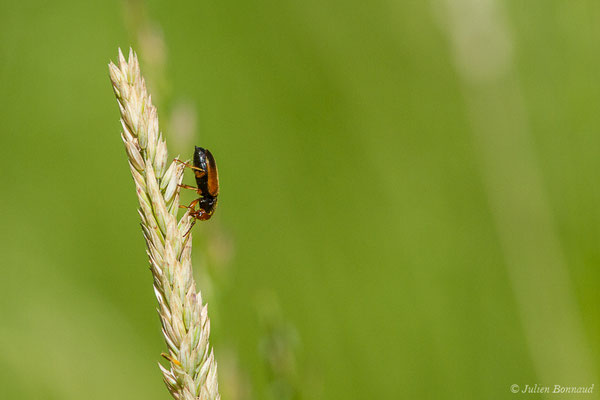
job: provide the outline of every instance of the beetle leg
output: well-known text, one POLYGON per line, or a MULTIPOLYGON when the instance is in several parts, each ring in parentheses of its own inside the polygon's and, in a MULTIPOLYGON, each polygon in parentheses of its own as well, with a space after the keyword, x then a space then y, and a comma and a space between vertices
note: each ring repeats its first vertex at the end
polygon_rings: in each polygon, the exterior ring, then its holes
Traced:
POLYGON ((196 213, 195 208, 196 204, 198 204, 199 200, 200 199, 195 199, 187 206, 183 205, 179 205, 179 208, 184 208, 192 210, 191 213, 196 213))
POLYGON ((202 169, 185 162, 178 159, 174 159, 174 161, 184 165, 185 166, 194 170, 200 171, 204 172, 204 170, 202 169))
POLYGON ((194 191, 198 192, 198 188, 193 186, 183 184, 179 184, 178 187, 185 189, 187 189, 194 190, 194 191))

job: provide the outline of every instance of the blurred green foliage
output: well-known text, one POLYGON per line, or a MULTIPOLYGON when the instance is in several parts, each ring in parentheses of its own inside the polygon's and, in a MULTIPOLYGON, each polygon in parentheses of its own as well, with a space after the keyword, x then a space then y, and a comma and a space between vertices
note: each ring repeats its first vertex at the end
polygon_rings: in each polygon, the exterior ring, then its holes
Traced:
MULTIPOLYGON (((438 1, 307 1, 147 2, 146 13, 161 28, 166 47, 165 81, 154 96, 164 123, 179 100, 193 105, 198 127, 188 144, 162 126, 173 154, 191 155, 194 143, 211 149, 218 161, 222 190, 215 219, 195 227, 197 265, 222 265, 198 281, 209 303, 213 339, 223 390, 234 400, 234 384, 245 385, 245 397, 266 398, 273 374, 260 346, 279 328, 261 322, 261 293, 272 293, 282 327, 293 327, 294 380, 303 399, 499 399, 537 395, 511 395, 510 384, 587 385, 600 382, 543 382, 536 371, 487 192, 479 147, 475 145, 463 89, 447 34, 438 21, 438 1), (223 235, 226 245, 215 250, 228 253, 221 264, 205 255, 214 235, 223 235)), ((133 187, 119 133, 118 110, 108 79, 107 62, 138 40, 126 23, 127 8, 120 2, 41 1, 19 2, 0 2, 0 100, 2 193, 0 332, 0 399, 167 399, 156 363, 163 348, 133 187)), ((513 68, 520 86, 527 125, 579 315, 595 379, 600 368, 600 269, 600 156, 600 51, 600 4, 594 1, 506 1, 505 13, 513 45, 513 68)), ((550 328, 562 321, 545 321, 550 328)))

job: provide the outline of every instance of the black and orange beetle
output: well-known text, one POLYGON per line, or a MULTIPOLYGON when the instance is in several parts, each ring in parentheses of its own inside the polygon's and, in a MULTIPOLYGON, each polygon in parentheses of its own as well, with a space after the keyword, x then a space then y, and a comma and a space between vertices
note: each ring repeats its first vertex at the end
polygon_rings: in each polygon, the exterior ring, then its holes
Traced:
POLYGON ((218 172, 215 160, 211 152, 207 149, 201 147, 195 146, 193 157, 193 166, 176 159, 176 161, 185 165, 193 170, 196 178, 197 187, 186 185, 179 185, 180 187, 196 191, 200 197, 191 202, 189 206, 179 206, 182 208, 186 208, 190 210, 190 216, 194 217, 194 222, 197 220, 207 220, 211 218, 217 206, 217 199, 219 192, 219 185, 218 172))

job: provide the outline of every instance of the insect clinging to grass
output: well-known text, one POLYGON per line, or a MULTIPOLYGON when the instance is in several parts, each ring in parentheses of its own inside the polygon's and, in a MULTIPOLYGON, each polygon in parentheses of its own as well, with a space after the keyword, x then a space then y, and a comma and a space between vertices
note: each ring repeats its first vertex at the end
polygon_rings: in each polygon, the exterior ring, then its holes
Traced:
POLYGON ((219 192, 219 183, 218 172, 215 159, 209 150, 201 147, 195 146, 193 157, 193 166, 187 163, 177 159, 174 160, 193 170, 195 176, 197 187, 186 185, 178 185, 182 188, 193 190, 200 196, 191 202, 188 206, 180 205, 181 208, 186 208, 190 210, 190 214, 194 219, 191 226, 193 226, 197 220, 205 221, 211 218, 215 211, 219 192))

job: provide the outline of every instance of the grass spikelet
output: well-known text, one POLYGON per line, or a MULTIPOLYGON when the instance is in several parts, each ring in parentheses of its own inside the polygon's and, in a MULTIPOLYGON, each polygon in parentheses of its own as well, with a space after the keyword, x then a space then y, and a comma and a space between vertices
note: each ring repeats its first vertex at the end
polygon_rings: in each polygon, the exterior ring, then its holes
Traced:
POLYGON ((159 364, 166 385, 173 397, 179 400, 220 399, 217 380, 217 366, 209 342, 210 324, 206 310, 202 303, 201 293, 196 291, 191 262, 191 232, 186 236, 192 222, 188 210, 178 222, 177 213, 179 206, 179 185, 182 181, 184 168, 181 164, 169 162, 166 143, 159 131, 158 116, 140 71, 137 55, 130 49, 127 61, 119 48, 118 63, 109 63, 110 76, 121 114, 122 136, 139 200, 142 231, 146 242, 163 333, 168 351, 162 355, 170 364, 169 369, 159 364))

